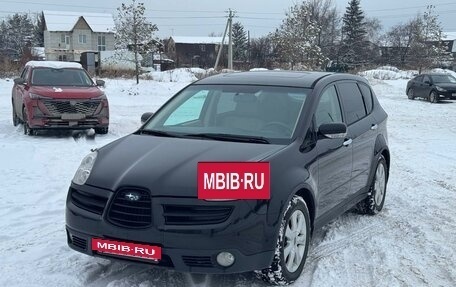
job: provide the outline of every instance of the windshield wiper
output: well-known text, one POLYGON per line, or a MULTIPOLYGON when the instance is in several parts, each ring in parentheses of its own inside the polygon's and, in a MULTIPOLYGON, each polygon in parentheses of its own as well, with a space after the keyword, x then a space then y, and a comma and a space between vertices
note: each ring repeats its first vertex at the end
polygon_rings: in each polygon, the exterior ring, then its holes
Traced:
POLYGON ((142 129, 137 132, 137 134, 142 135, 149 135, 163 137, 182 137, 176 134, 163 131, 156 130, 152 130, 142 129))
POLYGON ((214 133, 201 133, 197 134, 187 134, 186 137, 191 137, 207 139, 226 141, 244 142, 251 143, 255 143, 270 144, 269 140, 263 137, 252 136, 234 135, 230 134, 214 133))

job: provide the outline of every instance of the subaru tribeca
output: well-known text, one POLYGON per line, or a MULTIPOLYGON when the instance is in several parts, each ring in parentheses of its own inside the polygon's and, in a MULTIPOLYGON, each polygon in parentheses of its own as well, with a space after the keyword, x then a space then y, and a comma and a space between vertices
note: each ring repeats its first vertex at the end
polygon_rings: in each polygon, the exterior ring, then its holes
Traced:
POLYGON ((257 275, 270 283, 287 284, 297 279, 302 271, 313 231, 355 206, 363 214, 377 214, 384 205, 390 158, 387 142, 386 114, 366 80, 354 75, 311 72, 264 71, 227 74, 210 77, 191 84, 179 92, 149 118, 139 130, 92 152, 84 158, 71 183, 66 204, 66 227, 69 246, 75 250, 93 256, 147 263, 153 266, 161 266, 184 272, 203 273, 232 273, 256 271, 257 275), (202 200, 198 198, 197 168, 201 162, 229 162, 268 163, 270 167, 270 198, 245 200, 223 199, 202 200))
POLYGON ((20 78, 15 79, 12 91, 12 115, 14 127, 21 123, 24 127, 24 134, 34 135, 37 130, 48 129, 87 129, 94 128, 96 133, 103 134, 108 133, 109 119, 109 110, 108 101, 104 93, 98 86, 104 86, 104 81, 99 80, 95 83, 79 63, 47 61, 30 61, 25 65, 20 78))

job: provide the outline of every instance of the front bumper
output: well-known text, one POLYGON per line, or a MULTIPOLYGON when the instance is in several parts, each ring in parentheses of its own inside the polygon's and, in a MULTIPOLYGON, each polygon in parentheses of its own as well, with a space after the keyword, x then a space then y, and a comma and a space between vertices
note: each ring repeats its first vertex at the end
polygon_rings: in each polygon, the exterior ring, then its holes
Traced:
POLYGON ((111 191, 88 186, 76 186, 72 184, 67 201, 66 212, 66 227, 69 246, 75 250, 89 255, 149 264, 153 266, 167 267, 181 272, 204 273, 239 273, 267 268, 272 263, 276 241, 276 229, 266 222, 266 216, 253 207, 252 201, 208 202, 192 198, 151 197, 152 219, 152 224, 144 228, 127 228, 113 224, 109 217, 109 212, 115 193, 111 191), (233 209, 227 220, 214 224, 168 224, 164 218, 164 207, 167 203, 177 206, 204 206, 231 205, 233 209), (162 247, 162 260, 158 263, 141 259, 102 254, 99 254, 91 249, 91 238, 100 238, 153 245, 162 247), (75 187, 85 194, 96 194, 107 198, 105 208, 97 214, 77 206, 70 195, 75 187), (217 264, 216 259, 217 254, 224 251, 232 253, 235 257, 235 263, 229 267, 223 267, 217 264))
POLYGON ((441 100, 446 100, 444 99, 451 100, 456 100, 456 91, 440 92, 439 91, 437 92, 439 96, 440 101, 441 100))
POLYGON ((107 101, 79 100, 31 100, 27 106, 27 111, 29 116, 28 121, 30 128, 37 129, 80 129, 101 128, 105 128, 109 126, 109 107, 107 101))

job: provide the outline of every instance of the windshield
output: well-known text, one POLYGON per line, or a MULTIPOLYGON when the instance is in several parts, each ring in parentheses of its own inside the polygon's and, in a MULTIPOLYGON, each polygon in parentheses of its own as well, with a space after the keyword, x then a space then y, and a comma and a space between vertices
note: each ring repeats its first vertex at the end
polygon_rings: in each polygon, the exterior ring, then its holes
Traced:
POLYGON ((241 139, 252 138, 266 142, 276 143, 289 142, 296 128, 300 113, 310 90, 303 88, 241 85, 192 85, 181 92, 168 103, 145 125, 143 130, 164 132, 184 136, 192 136, 216 139, 231 140, 236 136, 241 139))
POLYGON ((50 68, 35 68, 32 73, 32 77, 31 79, 32 85, 43 86, 76 86, 85 87, 94 85, 91 79, 84 70, 80 69, 71 69, 67 68, 62 69, 50 68))
POLYGON ((450 75, 435 75, 431 76, 434 83, 456 83, 456 78, 450 75))

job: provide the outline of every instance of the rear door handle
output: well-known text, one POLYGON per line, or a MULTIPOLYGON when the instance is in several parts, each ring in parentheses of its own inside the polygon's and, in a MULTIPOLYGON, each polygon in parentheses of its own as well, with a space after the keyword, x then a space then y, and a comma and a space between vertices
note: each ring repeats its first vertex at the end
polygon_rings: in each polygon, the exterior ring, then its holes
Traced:
POLYGON ((346 139, 343 144, 345 146, 350 146, 348 145, 352 144, 353 140, 351 139, 346 139))
POLYGON ((377 124, 374 124, 371 126, 371 130, 377 130, 378 126, 377 124))

